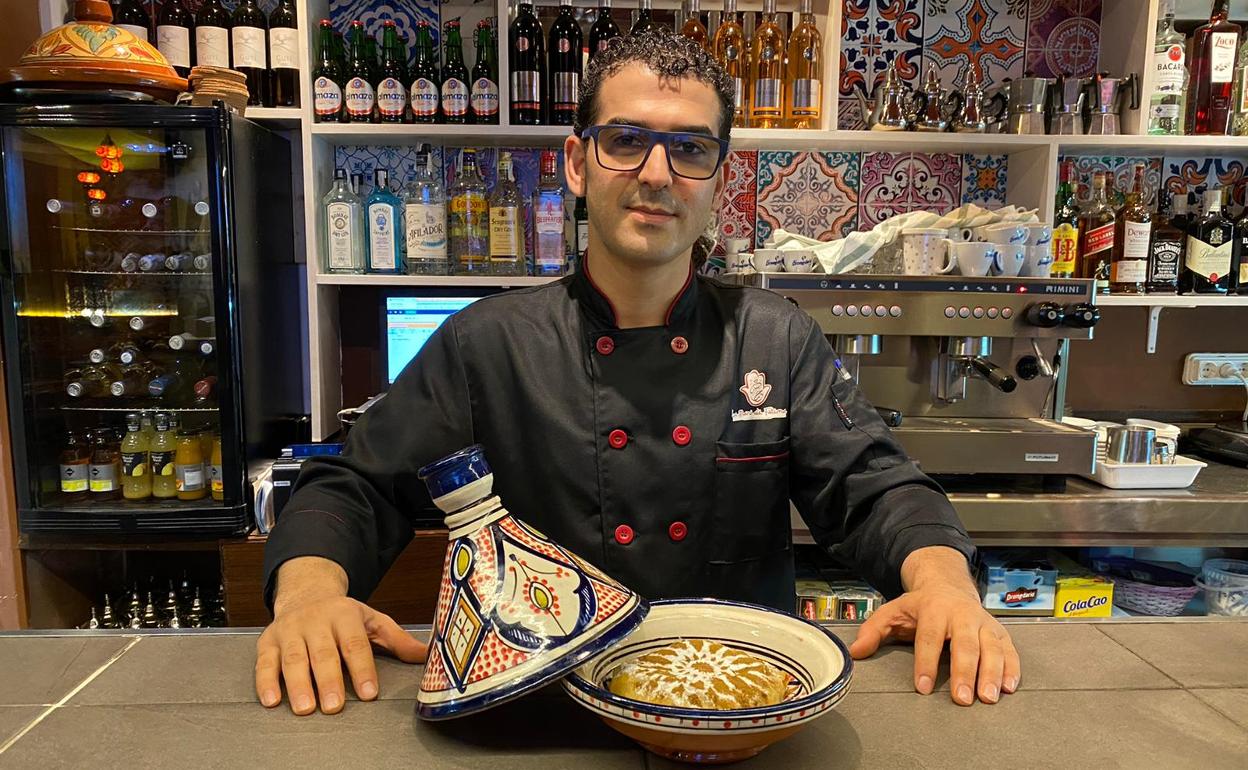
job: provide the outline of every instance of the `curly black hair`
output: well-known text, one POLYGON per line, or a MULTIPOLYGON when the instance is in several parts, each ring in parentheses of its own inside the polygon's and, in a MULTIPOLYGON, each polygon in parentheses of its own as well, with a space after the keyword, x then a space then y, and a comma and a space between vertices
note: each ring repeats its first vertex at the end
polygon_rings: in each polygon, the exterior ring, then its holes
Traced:
POLYGON ((734 82, 715 58, 696 42, 669 30, 661 29, 612 39, 609 46, 591 60, 581 81, 579 101, 573 127, 574 133, 578 136, 596 120, 598 93, 602 82, 628 64, 641 63, 662 76, 673 78, 690 78, 712 86, 718 95, 721 109, 718 136, 728 140, 733 119, 734 99, 734 82))

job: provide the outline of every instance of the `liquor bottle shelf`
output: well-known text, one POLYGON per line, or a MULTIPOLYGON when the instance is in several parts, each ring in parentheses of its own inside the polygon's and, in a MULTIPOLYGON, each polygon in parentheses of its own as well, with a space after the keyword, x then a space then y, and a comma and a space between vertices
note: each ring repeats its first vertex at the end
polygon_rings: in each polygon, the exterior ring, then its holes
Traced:
POLYGON ((320 274, 315 277, 318 285, 370 285, 395 286, 460 287, 497 287, 504 288, 539 285, 558 280, 560 277, 520 276, 514 277, 474 276, 379 275, 366 274, 320 274))
POLYGON ((126 229, 104 228, 68 227, 59 225, 53 225, 53 229, 87 233, 130 236, 167 235, 196 235, 200 234, 207 235, 212 232, 207 229, 172 229, 168 230, 158 229, 126 229))

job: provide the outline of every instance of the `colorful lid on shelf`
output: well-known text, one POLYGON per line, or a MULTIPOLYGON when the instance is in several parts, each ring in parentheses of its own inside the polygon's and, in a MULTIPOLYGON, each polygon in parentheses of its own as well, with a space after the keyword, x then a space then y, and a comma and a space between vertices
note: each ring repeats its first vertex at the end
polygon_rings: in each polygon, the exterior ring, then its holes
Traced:
POLYGON ((75 20, 45 33, 30 46, 21 58, 18 66, 0 72, 0 83, 33 87, 88 89, 120 88, 148 93, 155 97, 170 101, 187 88, 187 81, 177 74, 157 48, 125 29, 111 24, 112 11, 107 0, 74 0, 75 20))
POLYGON ((419 471, 435 503, 446 515, 449 539, 426 666, 418 697, 418 716, 430 720, 448 719, 481 711, 548 684, 632 633, 648 613, 648 604, 636 594, 510 514, 492 492, 492 474, 479 444, 441 459, 419 471))

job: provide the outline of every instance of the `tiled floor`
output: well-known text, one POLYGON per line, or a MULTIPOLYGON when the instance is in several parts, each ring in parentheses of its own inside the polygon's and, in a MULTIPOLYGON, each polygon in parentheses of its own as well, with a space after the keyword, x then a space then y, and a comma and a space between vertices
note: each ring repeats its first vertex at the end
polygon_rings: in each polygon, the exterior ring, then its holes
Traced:
MULTIPOLYGON (((414 713, 421 668, 379 658, 383 702, 349 704, 339 716, 294 717, 286 706, 266 710, 255 703, 251 676, 255 634, 145 635, 117 657, 133 636, 0 637, 0 688, 16 705, 0 706, 0 767, 166 766, 173 755, 184 766, 306 767, 311 756, 318 766, 518 767, 539 769, 676 767, 646 754, 551 686, 480 715, 439 723, 422 722, 414 713), (59 708, 45 705, 82 686, 59 708)), ((750 766, 803 768, 854 767, 1238 767, 1248 751, 1248 667, 1243 666, 1243 650, 1248 648, 1248 623, 1195 621, 1171 623, 1011 623, 1007 625, 1023 657, 1023 689, 994 706, 959 707, 950 702, 944 673, 936 694, 923 698, 912 691, 914 653, 908 646, 887 647, 870 660, 856 662, 851 694, 835 710, 769 750, 750 766)), ((857 634, 853 627, 834 628, 847 643, 857 634)))

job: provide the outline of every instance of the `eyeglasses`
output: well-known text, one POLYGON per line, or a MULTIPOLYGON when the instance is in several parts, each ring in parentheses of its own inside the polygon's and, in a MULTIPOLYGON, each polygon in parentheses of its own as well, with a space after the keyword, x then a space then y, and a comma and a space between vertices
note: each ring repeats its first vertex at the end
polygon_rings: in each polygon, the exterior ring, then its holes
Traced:
POLYGON ((580 137, 594 139, 595 155, 598 163, 606 169, 621 172, 633 172, 643 167, 655 145, 661 141, 664 145, 669 169, 674 175, 693 180, 705 180, 713 177, 727 155, 729 142, 714 136, 698 133, 670 132, 656 131, 629 125, 606 124, 587 127, 580 137))

